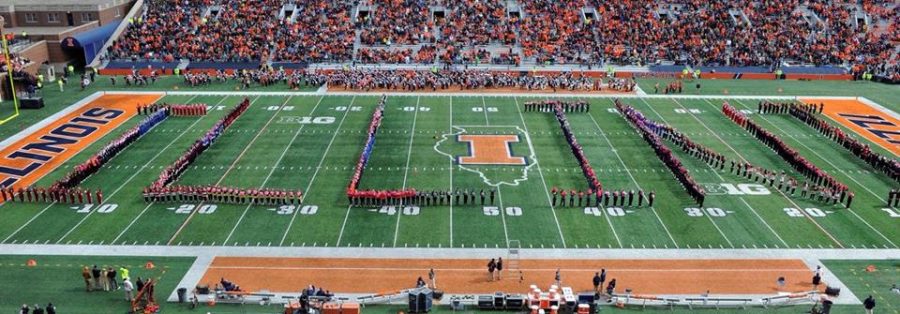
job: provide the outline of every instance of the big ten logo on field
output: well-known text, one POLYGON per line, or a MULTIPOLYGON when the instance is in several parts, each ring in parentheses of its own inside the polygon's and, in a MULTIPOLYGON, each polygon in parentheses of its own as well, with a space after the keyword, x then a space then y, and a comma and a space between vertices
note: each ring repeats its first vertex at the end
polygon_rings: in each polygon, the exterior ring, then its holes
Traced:
POLYGON ((27 185, 31 182, 23 182, 23 178, 29 177, 32 181, 61 163, 86 147, 93 141, 113 129, 131 116, 126 109, 93 107, 89 107, 69 115, 28 136, 4 149, 0 158, 0 186, 6 187, 27 185))
POLYGON ((277 123, 282 124, 331 124, 335 122, 335 117, 327 116, 312 117, 310 116, 280 116, 277 123))
POLYGON ((743 184, 719 183, 703 183, 704 190, 707 192, 707 195, 751 195, 749 196, 758 195, 770 195, 771 191, 767 189, 767 187, 761 184, 741 183, 743 184))
POLYGON ((519 182, 527 179, 528 169, 534 164, 535 158, 530 138, 524 130, 516 126, 453 126, 453 133, 444 134, 438 139, 434 147, 435 151, 449 159, 449 163, 460 170, 464 170, 476 174, 487 184, 492 186, 507 185, 518 185, 519 182))

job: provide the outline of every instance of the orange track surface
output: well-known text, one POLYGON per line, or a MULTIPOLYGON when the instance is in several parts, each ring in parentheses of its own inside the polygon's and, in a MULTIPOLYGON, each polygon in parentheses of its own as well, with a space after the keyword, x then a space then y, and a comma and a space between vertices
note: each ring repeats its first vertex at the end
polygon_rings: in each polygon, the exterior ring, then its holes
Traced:
MULTIPOLYGON (((20 169, 31 164, 35 160, 19 158, 13 159, 6 157, 32 143, 45 142, 39 138, 48 134, 53 130, 69 122, 73 119, 94 108, 111 109, 118 109, 125 112, 104 125, 91 125, 99 129, 80 139, 76 143, 63 146, 65 150, 55 154, 51 154, 38 150, 26 151, 52 157, 39 167, 22 177, 13 185, 16 189, 31 185, 39 179, 126 121, 136 114, 136 105, 153 103, 163 95, 124 95, 118 94, 116 95, 103 95, 55 121, 1 150, 0 155, 0 165, 20 169)), ((6 179, 6 175, 0 174, 0 181, 6 179)))
POLYGON ((232 281, 247 291, 269 290, 275 292, 296 292, 310 283, 337 293, 380 293, 413 287, 419 275, 427 280, 428 268, 435 268, 438 288, 448 293, 492 293, 499 290, 508 293, 525 293, 529 285, 536 284, 545 291, 554 283, 555 270, 560 267, 563 286, 572 286, 575 292, 593 290, 591 281, 595 271, 605 267, 608 272, 607 280, 617 279, 617 292, 629 288, 639 294, 699 294, 709 290, 711 294, 774 294, 778 292, 775 282, 779 276, 785 276, 787 284, 782 292, 812 290, 811 280, 813 273, 801 260, 522 260, 519 264, 525 276, 521 282, 517 275, 504 270, 504 279, 491 282, 486 269, 487 260, 379 259, 328 259, 216 257, 200 283, 214 286, 222 276, 232 281))
POLYGON ((871 131, 900 132, 900 121, 890 115, 857 100, 829 99, 801 99, 804 103, 811 104, 825 103, 823 114, 835 121, 852 130, 859 135, 884 148, 890 151, 896 156, 900 156, 900 145, 889 142, 888 140, 900 140, 900 137, 888 135, 888 138, 880 137, 871 131), (878 123, 869 123, 864 127, 852 122, 851 119, 878 123), (872 118, 867 118, 863 119, 845 116, 849 114, 861 116, 872 116, 872 118))

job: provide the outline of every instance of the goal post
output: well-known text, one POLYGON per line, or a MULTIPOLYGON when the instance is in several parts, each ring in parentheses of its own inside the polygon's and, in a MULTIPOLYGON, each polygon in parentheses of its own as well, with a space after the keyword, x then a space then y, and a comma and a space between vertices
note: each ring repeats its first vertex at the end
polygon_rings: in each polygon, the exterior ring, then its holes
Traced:
MULTIPOLYGON (((4 18, 0 15, 0 43, 2 43, 3 57, 4 55, 7 69, 7 73, 13 102, 13 113, 0 118, 0 126, 18 117, 19 113, 19 101, 15 91, 13 75, 13 69, 10 56, 8 43, 6 34, 3 26, 5 22, 4 18)), ((0 108, 0 110, 5 111, 5 108, 0 108)))

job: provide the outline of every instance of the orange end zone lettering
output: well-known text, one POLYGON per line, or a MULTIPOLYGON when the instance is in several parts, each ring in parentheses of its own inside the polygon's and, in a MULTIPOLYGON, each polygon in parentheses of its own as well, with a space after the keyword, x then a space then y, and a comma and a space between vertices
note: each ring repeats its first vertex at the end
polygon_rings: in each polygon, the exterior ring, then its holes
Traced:
POLYGON ((465 165, 527 165, 526 157, 512 156, 511 144, 519 141, 518 135, 458 135, 457 140, 468 144, 470 155, 458 157, 458 163, 465 165))
POLYGON ((29 186, 102 137, 110 132, 135 115, 137 104, 151 104, 163 96, 159 94, 125 95, 116 94, 114 95, 103 95, 58 119, 0 150, 0 187, 12 187, 17 189, 29 186))
POLYGON ((852 130, 859 135, 880 146, 891 152, 896 156, 900 156, 900 121, 891 115, 857 100, 831 99, 801 99, 804 103, 811 104, 825 104, 823 114, 835 121, 852 130))

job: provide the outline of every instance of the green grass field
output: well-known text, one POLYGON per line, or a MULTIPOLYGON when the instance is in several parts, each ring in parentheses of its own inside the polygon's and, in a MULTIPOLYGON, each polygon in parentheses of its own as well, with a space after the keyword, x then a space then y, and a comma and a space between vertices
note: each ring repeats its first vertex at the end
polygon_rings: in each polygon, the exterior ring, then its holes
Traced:
MULTIPOLYGON (((196 209, 192 204, 146 204, 139 192, 230 108, 242 100, 242 96, 168 96, 159 101, 173 103, 205 103, 214 107, 210 114, 201 118, 171 117, 110 162, 104 169, 83 183, 83 187, 102 188, 107 199, 107 210, 55 204, 2 204, 5 219, 0 220, 0 243, 212 245, 253 246, 470 247, 505 247, 511 240, 536 248, 896 248, 900 238, 900 220, 881 208, 892 181, 803 124, 786 116, 751 115, 752 119, 777 134, 813 162, 850 186, 857 193, 851 210, 778 194, 774 189, 769 195, 711 195, 700 213, 672 175, 622 117, 613 111, 612 99, 589 99, 593 106, 589 114, 568 114, 572 128, 605 188, 656 190, 657 200, 653 207, 587 210, 582 207, 550 207, 549 189, 554 186, 583 189, 588 188, 554 118, 550 114, 520 111, 528 97, 389 96, 385 116, 361 188, 490 189, 488 183, 507 182, 498 186, 497 208, 485 208, 481 205, 386 209, 349 208, 344 192, 365 138, 365 132, 378 96, 252 96, 252 107, 179 179, 181 184, 298 189, 307 192, 303 208, 274 208, 262 206, 214 205, 196 209), (515 156, 529 156, 531 166, 477 166, 460 169, 447 155, 466 154, 466 144, 441 138, 460 131, 463 127, 468 134, 518 134, 523 141, 512 146, 515 156), (784 208, 818 208, 819 217, 791 217, 784 208), (305 117, 316 123, 298 123, 305 117)), ((742 158, 766 168, 795 172, 777 155, 719 113, 722 99, 644 99, 626 100, 650 118, 673 125, 697 141, 735 160, 742 158)), ((710 186, 751 182, 718 170, 678 152, 696 180, 710 186)), ((118 134, 113 132, 40 181, 39 185, 48 185, 118 134)), ((898 88, 863 83, 880 104, 897 111, 898 88)), ((755 109, 756 99, 729 101, 740 109, 755 109)), ((709 90, 730 88, 734 82, 704 81, 709 90)), ((15 133, 10 127, 2 126, 3 134, 15 133)), ((138 122, 132 118, 119 132, 138 122)))
POLYGON ((0 284, 0 313, 17 313, 22 304, 46 306, 51 301, 57 308, 57 313, 123 313, 128 311, 131 304, 125 301, 124 291, 100 291, 86 292, 81 273, 81 267, 94 265, 119 267, 124 266, 130 269, 131 281, 136 281, 137 277, 150 278, 158 278, 157 298, 164 299, 175 289, 178 282, 193 262, 194 258, 153 257, 90 256, 19 256, 5 255, 0 257, 0 270, 4 274, 0 284), (156 266, 154 270, 147 270, 142 267, 148 261, 153 261, 156 266), (25 266, 27 260, 34 258, 38 266, 30 267, 25 266))

